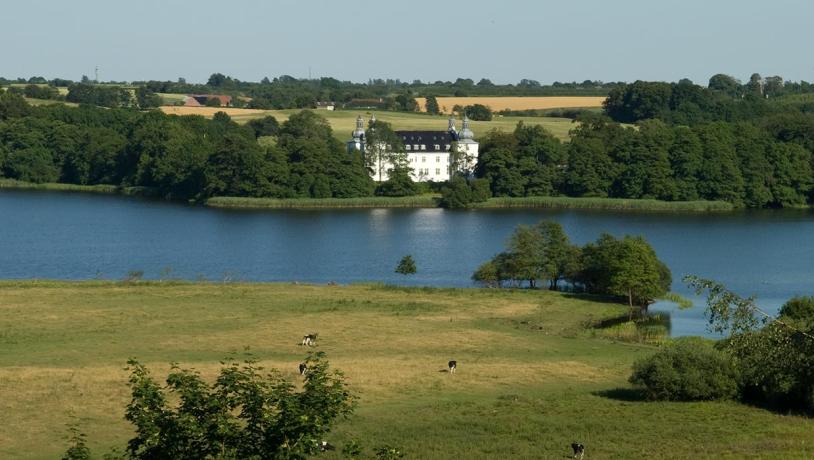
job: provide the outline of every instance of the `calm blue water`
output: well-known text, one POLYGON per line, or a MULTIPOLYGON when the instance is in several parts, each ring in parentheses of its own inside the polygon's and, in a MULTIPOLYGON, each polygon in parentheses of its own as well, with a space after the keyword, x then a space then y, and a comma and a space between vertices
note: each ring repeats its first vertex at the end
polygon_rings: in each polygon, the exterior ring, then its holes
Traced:
MULTIPOLYGON (((442 286, 471 286, 470 276, 480 263, 502 250, 505 240, 519 223, 532 224, 544 219, 559 221, 574 242, 582 244, 597 238, 600 233, 644 235, 673 272, 675 292, 690 296, 680 280, 686 273, 715 278, 742 295, 757 295, 760 305, 775 311, 787 298, 800 294, 814 294, 814 211, 759 211, 728 214, 693 215, 535 210, 444 211, 440 209, 394 210, 228 211, 113 196, 0 190, 0 278, 121 279, 131 270, 143 270, 146 278, 158 278, 169 266, 172 278, 221 280, 226 276, 246 281, 355 282, 379 281, 391 283, 442 286), (418 273, 409 279, 392 272, 399 259, 411 253, 417 262, 418 273)), ((673 335, 705 334, 702 303, 693 309, 672 312, 673 335)), ((671 306, 659 304, 656 309, 673 310, 671 306)))

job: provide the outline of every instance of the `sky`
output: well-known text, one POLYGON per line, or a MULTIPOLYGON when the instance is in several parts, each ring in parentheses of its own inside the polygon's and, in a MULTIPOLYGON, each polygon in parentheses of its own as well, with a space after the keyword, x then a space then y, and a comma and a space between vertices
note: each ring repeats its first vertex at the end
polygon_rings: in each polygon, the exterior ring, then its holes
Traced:
POLYGON ((704 85, 713 74, 726 73, 746 81, 752 73, 783 76, 786 80, 814 81, 814 62, 811 58, 814 41, 814 1, 808 0, 579 0, 463 0, 451 1, 433 0, 217 0, 30 0, 4 3, 0 12, 0 76, 11 78, 37 76, 78 80, 83 74, 92 78, 98 65, 100 81, 175 80, 181 76, 192 82, 205 82, 216 71, 249 82, 288 74, 299 78, 328 76, 362 83, 373 77, 426 81, 487 78, 496 83, 515 83, 524 78, 546 83, 584 80, 621 81, 649 80, 676 81, 685 77, 704 85))

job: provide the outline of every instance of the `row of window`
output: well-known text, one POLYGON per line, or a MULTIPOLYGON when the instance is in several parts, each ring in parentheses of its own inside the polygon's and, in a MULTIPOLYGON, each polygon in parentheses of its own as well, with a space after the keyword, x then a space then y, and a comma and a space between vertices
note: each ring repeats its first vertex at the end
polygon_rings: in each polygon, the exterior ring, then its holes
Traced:
MULTIPOLYGON (((405 145, 405 150, 426 150, 426 145, 422 144, 416 144, 412 145, 409 144, 405 145)), ((434 150, 437 151, 441 150, 441 145, 437 144, 434 145, 434 150)), ((448 144, 444 146, 444 150, 448 150, 450 149, 450 145, 448 144)))
MULTIPOLYGON (((419 168, 416 173, 420 176, 426 176, 430 174, 430 168, 419 168)), ((441 175, 442 168, 436 168, 435 171, 435 175, 437 176, 441 175)), ((447 166, 446 171, 447 174, 451 174, 451 168, 447 166)))
MULTIPOLYGON (((422 156, 421 158, 421 162, 424 163, 427 161, 427 157, 426 156, 422 156)), ((441 158, 440 156, 436 156, 436 163, 440 163, 441 162, 441 158)), ((417 162, 417 158, 413 157, 411 159, 410 157, 410 162, 417 162)))
MULTIPOLYGON (((437 136, 433 135, 432 138, 434 140, 438 140, 439 138, 442 140, 447 136, 437 136)), ((402 136, 403 141, 407 141, 408 139, 408 137, 406 136, 402 136)), ((409 136, 409 140, 414 140, 416 137, 416 136, 409 136)), ((422 138, 421 136, 417 136, 417 141, 418 140, 422 140, 422 138)))

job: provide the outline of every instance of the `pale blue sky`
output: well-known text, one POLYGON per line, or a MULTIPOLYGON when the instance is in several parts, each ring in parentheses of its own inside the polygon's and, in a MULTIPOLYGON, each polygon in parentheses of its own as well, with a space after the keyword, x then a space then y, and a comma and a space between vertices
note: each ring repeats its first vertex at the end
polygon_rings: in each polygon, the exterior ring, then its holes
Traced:
POLYGON ((710 76, 721 71, 745 80, 753 72, 796 80, 814 81, 814 63, 811 58, 814 41, 814 2, 807 0, 730 1, 726 0, 584 0, 392 1, 346 0, 163 0, 29 0, 3 3, 0 12, 0 77, 38 76, 78 79, 84 74, 93 77, 94 66, 99 65, 101 80, 175 79, 181 77, 200 82, 216 71, 249 81, 286 74, 298 77, 315 76, 332 76, 343 80, 364 81, 370 78, 453 80, 459 76, 505 83, 527 78, 544 82, 596 79, 607 81, 644 79, 673 81, 686 77, 704 84, 710 76))

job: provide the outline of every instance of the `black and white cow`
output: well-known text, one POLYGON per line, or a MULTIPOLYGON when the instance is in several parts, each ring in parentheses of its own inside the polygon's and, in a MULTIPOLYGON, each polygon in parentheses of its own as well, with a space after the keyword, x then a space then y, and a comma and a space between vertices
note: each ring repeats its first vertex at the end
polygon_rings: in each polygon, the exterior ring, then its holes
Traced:
POLYGON ((316 346, 317 334, 313 333, 315 334, 310 334, 303 336, 303 339, 301 345, 304 346, 316 346))
POLYGON ((583 444, 577 442, 573 442, 571 445, 572 448, 574 453, 573 457, 576 458, 582 459, 584 455, 585 448, 583 444))
POLYGON ((449 372, 450 374, 454 374, 456 370, 457 366, 457 361, 453 360, 450 360, 448 363, 449 372))

